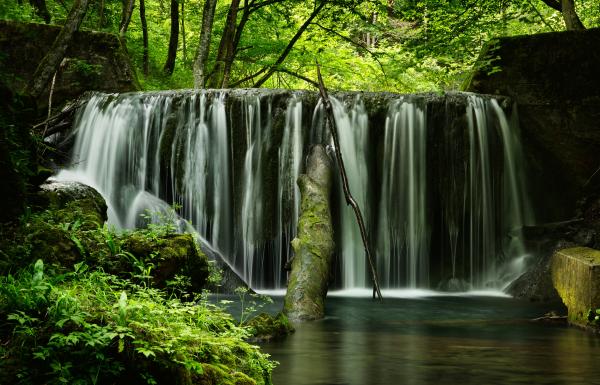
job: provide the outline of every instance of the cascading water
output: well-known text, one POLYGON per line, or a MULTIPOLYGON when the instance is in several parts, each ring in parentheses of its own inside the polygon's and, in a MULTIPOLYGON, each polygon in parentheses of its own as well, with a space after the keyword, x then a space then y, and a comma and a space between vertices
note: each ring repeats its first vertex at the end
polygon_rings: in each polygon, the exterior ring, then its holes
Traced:
MULTIPOLYGON (((357 97, 352 103, 349 109, 345 108, 342 102, 335 98, 331 98, 333 110, 336 122, 341 150, 348 178, 349 187, 353 196, 360 207, 366 223, 368 224, 370 217, 368 190, 369 179, 367 166, 368 138, 368 117, 361 99, 357 97)), ((348 288, 367 286, 367 278, 366 261, 364 255, 364 249, 360 232, 353 210, 346 203, 342 188, 340 188, 337 199, 339 214, 339 258, 341 266, 343 287, 348 288)))
MULTIPOLYGON (((225 110, 222 95, 217 95, 209 102, 205 94, 192 94, 187 98, 182 100, 175 113, 176 125, 174 131, 163 130, 159 142, 160 147, 169 146, 169 136, 173 135, 170 150, 169 164, 167 180, 170 184, 173 200, 181 206, 180 212, 183 218, 189 219, 199 233, 210 239, 213 246, 227 255, 232 249, 232 239, 231 235, 232 217, 230 201, 231 190, 230 175, 229 145, 225 110)), ((167 154, 156 155, 156 162, 166 161, 167 154)), ((133 215, 139 215, 139 211, 134 211, 133 215)))
POLYGON ((427 134, 426 115, 424 107, 409 101, 398 100, 391 104, 385 123, 381 195, 379 203, 376 250, 381 283, 385 287, 429 287, 429 228, 427 214, 426 197, 427 191, 426 170, 427 134))
POLYGON ((262 176, 263 160, 266 135, 270 128, 270 116, 266 127, 261 126, 261 102, 259 97, 255 96, 244 100, 242 104, 242 111, 245 128, 246 148, 244 163, 241 219, 241 232, 242 264, 243 268, 242 275, 251 286, 261 283, 256 279, 256 274, 265 268, 261 265, 264 247, 262 244, 261 233, 263 222, 263 191, 262 176))
MULTIPOLYGON (((291 258, 290 240, 295 236, 300 199, 296 181, 303 168, 303 155, 310 144, 329 142, 319 102, 305 93, 245 91, 183 92, 92 96, 75 121, 76 139, 73 151, 75 164, 60 175, 65 179, 76 179, 96 187, 108 201, 110 222, 122 228, 143 225, 143 210, 166 212, 172 202, 179 204, 178 213, 185 218, 215 247, 253 288, 277 288, 285 286, 284 264, 291 258)), ((383 287, 436 287, 441 282, 459 280, 474 288, 499 287, 518 272, 517 257, 523 256, 521 227, 530 221, 524 183, 518 128, 496 100, 457 93, 456 113, 443 122, 438 117, 448 97, 388 96, 380 112, 367 111, 372 96, 342 95, 332 99, 343 154, 352 193, 363 211, 371 237, 383 287)), ((341 191, 333 197, 341 288, 366 287, 370 285, 361 238, 351 209, 347 207, 341 191)))
POLYGON ((470 268, 468 277, 471 284, 480 288, 486 282, 494 279, 496 266, 495 261, 497 252, 496 245, 495 199, 494 194, 492 170, 490 156, 490 127, 487 104, 483 99, 470 95, 467 113, 469 140, 469 157, 467 187, 467 204, 464 208, 469 211, 466 220, 470 235, 468 249, 469 264, 470 268))
MULTIPOLYGON (((286 121, 281 145, 278 152, 278 162, 279 166, 278 175, 278 221, 276 249, 280 257, 276 259, 273 271, 278 272, 283 271, 284 263, 292 258, 290 243, 296 234, 300 207, 300 192, 296 182, 301 172, 303 149, 302 120, 303 105, 301 99, 295 96, 289 100, 286 116, 286 121), (291 207, 291 212, 285 209, 291 207)), ((285 287, 286 283, 281 273, 275 283, 275 288, 285 287)))

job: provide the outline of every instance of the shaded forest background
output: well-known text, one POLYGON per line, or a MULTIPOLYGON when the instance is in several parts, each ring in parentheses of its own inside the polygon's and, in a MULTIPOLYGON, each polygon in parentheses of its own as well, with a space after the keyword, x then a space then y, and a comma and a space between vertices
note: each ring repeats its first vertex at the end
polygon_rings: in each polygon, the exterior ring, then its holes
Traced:
MULTIPOLYGON (((231 0, 94 0, 89 2, 81 28, 105 31, 118 34, 130 55, 143 88, 149 90, 199 87, 224 88, 236 87, 313 88, 316 77, 315 59, 322 63, 326 83, 331 88, 347 90, 411 92, 458 89, 475 62, 483 45, 496 37, 596 27, 600 25, 600 3, 595 0, 488 0, 480 1, 458 0, 386 0, 364 1, 340 0, 231 0)), ((87 0, 7 0, 0 3, 0 18, 63 25, 74 3, 88 3, 87 0)), ((489 71, 494 71, 494 58, 489 59, 489 71)))

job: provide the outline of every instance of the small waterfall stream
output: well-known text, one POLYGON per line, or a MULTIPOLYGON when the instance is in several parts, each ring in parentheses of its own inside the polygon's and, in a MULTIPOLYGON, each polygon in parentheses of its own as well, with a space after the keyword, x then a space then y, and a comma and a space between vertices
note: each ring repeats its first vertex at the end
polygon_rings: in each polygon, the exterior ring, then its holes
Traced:
MULTIPOLYGON (((257 288, 280 288, 286 285, 284 266, 293 254, 289 243, 296 233, 300 195, 295 182, 304 167, 304 155, 312 143, 330 144, 320 104, 314 93, 260 90, 190 91, 108 95, 94 94, 76 116, 72 166, 60 173, 59 178, 80 180, 97 188, 109 204, 109 222, 124 229, 144 225, 143 211, 164 212, 175 202, 178 214, 189 221, 251 286, 257 288)), ((523 160, 515 114, 494 99, 470 94, 429 95, 335 94, 332 101, 351 189, 362 209, 373 245, 383 288, 499 288, 519 272, 518 260, 524 256, 521 227, 532 221, 522 167, 523 160)), ((357 288, 370 286, 361 239, 352 213, 339 187, 332 198, 337 248, 336 287, 357 288)))
POLYGON ((385 125, 383 157, 385 166, 382 170, 383 175, 379 203, 376 250, 379 269, 383 287, 429 287, 428 257, 429 249, 429 229, 426 204, 427 192, 426 170, 427 134, 425 107, 410 101, 398 100, 390 105, 385 125))
MULTIPOLYGON (((358 97, 353 100, 348 109, 337 98, 331 98, 332 105, 337 127, 341 151, 348 178, 349 187, 353 196, 360 207, 366 223, 370 225, 370 212, 368 204, 369 198, 369 178, 367 166, 368 149, 368 116, 361 99, 358 97)), ((336 199, 339 216, 339 235, 338 239, 339 258, 341 267, 343 288, 367 287, 367 270, 363 244, 359 228, 353 210, 346 203, 340 182, 339 190, 336 199)))

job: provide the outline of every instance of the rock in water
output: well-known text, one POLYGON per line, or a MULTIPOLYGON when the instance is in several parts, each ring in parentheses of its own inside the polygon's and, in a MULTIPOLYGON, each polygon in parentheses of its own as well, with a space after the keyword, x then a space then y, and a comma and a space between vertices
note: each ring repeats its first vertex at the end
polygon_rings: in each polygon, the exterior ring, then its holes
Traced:
POLYGON ((570 322, 584 326, 588 323, 587 316, 588 310, 600 308, 600 251, 584 247, 577 247, 558 251, 552 256, 552 280, 560 296, 568 309, 568 318, 570 322))
POLYGON ((294 251, 287 291, 284 302, 284 313, 293 321, 300 321, 320 319, 324 316, 324 301, 327 293, 332 257, 334 249, 333 232, 329 201, 332 176, 332 167, 331 162, 323 147, 318 145, 312 148, 308 157, 307 166, 307 174, 300 175, 298 182, 301 194, 301 213, 298 224, 298 233, 292 244, 294 251))

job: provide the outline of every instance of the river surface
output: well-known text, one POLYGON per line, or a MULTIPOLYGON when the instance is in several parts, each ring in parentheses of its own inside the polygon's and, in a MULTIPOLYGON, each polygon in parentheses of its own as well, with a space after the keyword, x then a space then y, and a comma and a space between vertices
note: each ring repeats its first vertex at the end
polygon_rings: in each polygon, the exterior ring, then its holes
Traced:
MULTIPOLYGON (((295 333, 283 340, 263 344, 261 348, 281 364, 273 372, 274 385, 352 385, 447 384, 600 384, 600 338, 575 328, 545 325, 528 321, 553 309, 564 311, 560 306, 538 305, 506 297, 473 295, 452 296, 406 292, 384 293, 385 301, 380 304, 366 297, 328 296, 326 304, 326 319, 298 325, 295 333)), ((280 305, 282 298, 276 298, 273 307, 280 305)))

